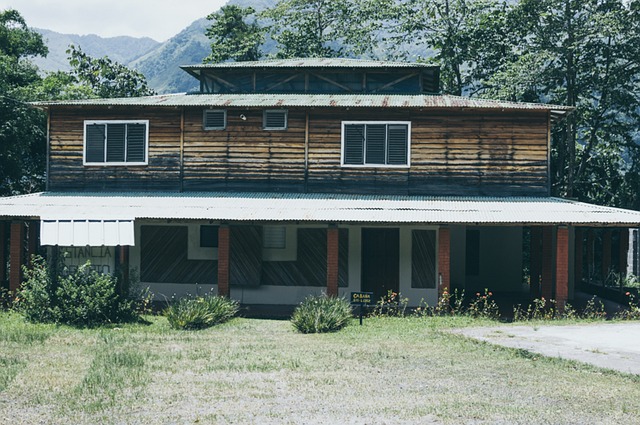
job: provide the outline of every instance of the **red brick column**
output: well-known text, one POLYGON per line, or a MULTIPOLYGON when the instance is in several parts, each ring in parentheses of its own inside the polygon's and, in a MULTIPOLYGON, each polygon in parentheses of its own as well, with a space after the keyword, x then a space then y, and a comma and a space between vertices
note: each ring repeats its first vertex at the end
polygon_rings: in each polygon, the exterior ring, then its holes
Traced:
POLYGON ((541 296, 548 301, 553 297, 553 267, 554 269, 553 260, 553 227, 549 226, 545 226, 542 230, 542 261, 541 284, 541 296))
POLYGON ((559 312, 563 311, 568 298, 569 270, 569 239, 568 228, 565 226, 561 226, 557 228, 556 243, 556 281, 555 298, 559 312))
POLYGON ((609 274, 611 267, 612 241, 612 234, 611 229, 605 229, 602 234, 602 281, 603 286, 609 274))
POLYGON ((24 263, 24 222, 12 222, 11 225, 10 250, 10 270, 9 289, 14 292, 19 289, 22 279, 22 266, 24 263))
POLYGON ((587 253, 586 257, 588 274, 587 278, 589 283, 592 283, 595 268, 594 261, 594 241, 595 239, 594 234, 594 230, 590 228, 587 232, 587 253))
POLYGON ((7 240, 6 239, 7 235, 6 228, 6 224, 4 221, 0 221, 0 286, 2 286, 7 279, 6 272, 7 255, 6 244, 7 240))
POLYGON ((532 300, 540 297, 540 284, 542 260, 542 227, 531 227, 530 240, 530 296, 532 300))
POLYGON ((129 246, 120 246, 119 253, 119 266, 121 274, 120 293, 124 295, 128 294, 129 290, 130 279, 129 272, 130 265, 129 264, 129 246))
POLYGON ((626 227, 620 230, 619 245, 619 271, 621 278, 626 277, 628 264, 627 259, 629 247, 629 231, 626 227))
POLYGON ((338 278, 339 256, 339 228, 332 226, 327 229, 327 295, 333 297, 338 296, 338 289, 339 285, 338 278))
POLYGON ((583 264, 583 233, 582 228, 576 228, 574 235, 575 242, 574 263, 574 280, 578 285, 582 282, 583 264))
POLYGON ((450 293, 450 257, 451 253, 450 244, 450 229, 447 227, 440 227, 438 237, 438 268, 439 274, 438 291, 438 295, 441 296, 446 288, 450 293))
POLYGON ((220 225, 218 232, 218 271, 217 275, 218 281, 218 295, 221 296, 229 297, 230 293, 229 284, 230 256, 230 229, 228 225, 220 225))

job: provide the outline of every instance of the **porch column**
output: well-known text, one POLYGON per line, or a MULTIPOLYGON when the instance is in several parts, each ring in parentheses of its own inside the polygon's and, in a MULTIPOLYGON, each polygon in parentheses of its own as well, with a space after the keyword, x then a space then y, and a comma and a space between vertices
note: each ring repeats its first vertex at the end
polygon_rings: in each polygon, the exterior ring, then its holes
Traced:
POLYGON ((38 242, 39 236, 39 222, 33 221, 28 222, 27 243, 27 263, 31 265, 31 257, 37 253, 39 244, 38 242))
POLYGON ((541 283, 541 295, 545 300, 549 300, 554 296, 552 291, 553 285, 553 227, 549 226, 542 227, 542 260, 541 283))
POLYGON ((594 268, 595 270, 594 261, 594 231, 591 227, 587 232, 587 253, 586 257, 587 265, 587 274, 588 272, 587 280, 591 285, 594 275, 594 268))
POLYGON ((530 298, 535 299, 540 297, 540 284, 542 260, 542 227, 531 227, 530 238, 530 298))
POLYGON ((10 269, 9 290, 13 292, 17 291, 19 289, 22 279, 22 272, 24 244, 24 223, 20 221, 11 222, 10 251, 10 269))
POLYGON ((338 297, 338 278, 339 256, 339 230, 337 226, 330 226, 327 230, 327 295, 333 297, 338 297))
POLYGON ((628 259, 629 243, 629 232, 627 228, 622 228, 624 229, 620 229, 619 244, 619 270, 620 278, 623 279, 627 276, 628 259))
POLYGON ((578 286, 582 282, 583 262, 583 233, 582 228, 576 228, 574 236, 575 236, 574 268, 574 280, 578 286))
POLYGON ((439 273, 438 286, 438 295, 441 296, 445 290, 451 292, 450 283, 450 229, 447 227, 440 227, 438 235, 438 269, 439 273))
POLYGON ((129 246, 119 246, 119 254, 118 258, 120 271, 121 275, 120 289, 120 293, 124 295, 128 294, 130 288, 129 286, 130 282, 129 269, 129 246))
POLYGON ((229 297, 230 294, 229 285, 230 255, 230 229, 228 225, 220 225, 218 232, 218 270, 217 274, 218 294, 220 296, 229 297))
POLYGON ((611 229, 606 229, 603 231, 602 238, 602 285, 604 285, 609 275, 611 267, 612 240, 612 234, 611 229))
POLYGON ((6 273, 7 252, 6 247, 6 239, 7 235, 6 228, 6 221, 0 221, 0 287, 3 287, 7 278, 6 273))
POLYGON ((568 294, 569 270, 568 266, 569 262, 569 239, 568 228, 565 226, 559 226, 557 230, 556 241, 556 281, 555 298, 557 307, 559 312, 563 312, 565 306, 568 298, 568 294))

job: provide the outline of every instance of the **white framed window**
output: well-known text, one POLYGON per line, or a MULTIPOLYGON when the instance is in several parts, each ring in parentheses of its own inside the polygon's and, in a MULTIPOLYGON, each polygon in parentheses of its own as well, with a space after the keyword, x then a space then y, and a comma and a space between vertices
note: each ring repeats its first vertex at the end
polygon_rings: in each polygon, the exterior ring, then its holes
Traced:
POLYGON ((288 123, 288 110, 265 110, 263 114, 263 130, 286 130, 288 123))
POLYGON ((410 166, 410 154, 411 122, 407 121, 342 121, 342 146, 341 165, 348 167, 391 167, 406 168, 410 166))
POLYGON ((148 165, 148 144, 149 120, 85 120, 84 125, 84 148, 83 161, 84 165, 148 165))
POLYGON ((203 115, 203 130, 222 130, 226 129, 227 119, 227 110, 204 110, 203 115))

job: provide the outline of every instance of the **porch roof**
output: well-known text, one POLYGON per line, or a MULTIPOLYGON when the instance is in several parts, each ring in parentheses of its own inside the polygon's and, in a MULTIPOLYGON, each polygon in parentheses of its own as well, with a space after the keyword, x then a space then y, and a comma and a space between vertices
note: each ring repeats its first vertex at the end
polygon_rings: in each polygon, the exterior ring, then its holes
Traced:
POLYGON ((270 222, 416 224, 538 225, 561 224, 567 225, 640 227, 640 212, 601 206, 552 197, 451 197, 278 193, 229 193, 223 192, 165 193, 138 192, 134 193, 117 193, 43 192, 34 194, 0 198, 0 218, 23 218, 47 220, 123 220, 150 219, 177 220, 204 220, 234 222, 270 222))

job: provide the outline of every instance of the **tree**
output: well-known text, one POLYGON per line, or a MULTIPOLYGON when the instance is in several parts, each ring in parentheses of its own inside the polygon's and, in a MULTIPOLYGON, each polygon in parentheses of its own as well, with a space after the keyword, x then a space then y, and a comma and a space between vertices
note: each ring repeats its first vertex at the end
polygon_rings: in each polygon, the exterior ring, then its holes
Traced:
POLYGON ((281 0, 273 7, 262 12, 261 17, 271 22, 269 33, 278 45, 277 58, 314 57, 338 57, 371 54, 379 41, 378 32, 382 27, 383 23, 382 19, 384 11, 394 2, 389 0, 281 0))
POLYGON ((208 15, 207 19, 212 21, 212 25, 207 28, 205 34, 211 41, 211 54, 204 59, 203 63, 216 63, 230 60, 239 61, 252 61, 259 60, 262 55, 260 47, 264 42, 266 29, 260 26, 255 16, 255 10, 251 7, 244 8, 236 5, 228 5, 222 7, 219 11, 208 15))
POLYGON ((48 50, 39 34, 28 28, 23 18, 17 11, 9 9, 0 12, 0 195, 9 195, 37 191, 42 189, 44 180, 43 174, 45 159, 45 116, 42 112, 25 103, 30 100, 25 88, 39 81, 37 69, 29 60, 30 57, 47 55, 48 50))
POLYGON ((156 94, 153 90, 149 88, 145 76, 138 71, 130 69, 125 66, 106 57, 100 58, 93 58, 82 51, 80 47, 70 45, 67 53, 69 56, 69 62, 72 68, 70 75, 74 77, 77 83, 85 85, 89 87, 95 97, 104 98, 127 97, 146 96, 156 94))

